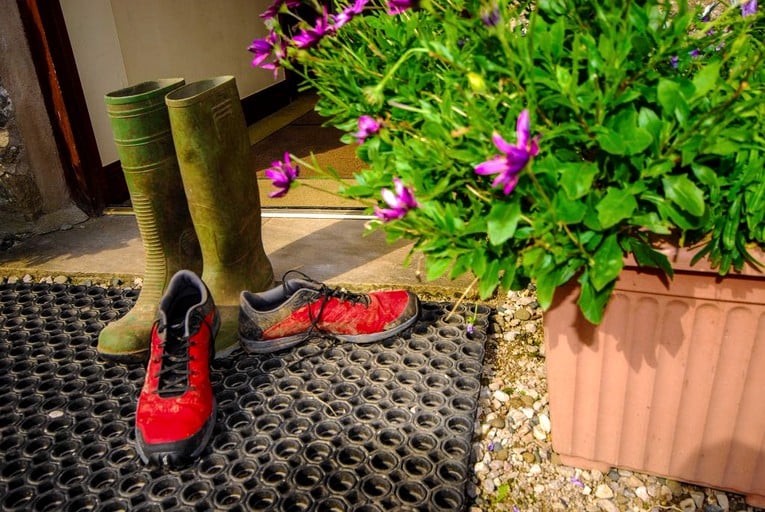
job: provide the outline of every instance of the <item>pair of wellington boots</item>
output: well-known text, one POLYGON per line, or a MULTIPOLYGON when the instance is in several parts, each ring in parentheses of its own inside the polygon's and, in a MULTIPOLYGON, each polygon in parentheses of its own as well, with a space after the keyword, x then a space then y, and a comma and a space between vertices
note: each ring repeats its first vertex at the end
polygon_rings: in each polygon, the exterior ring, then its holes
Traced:
POLYGON ((187 84, 181 79, 165 79, 146 82, 107 94, 105 102, 146 257, 143 285, 137 302, 125 316, 105 327, 99 335, 97 349, 102 358, 123 362, 143 361, 149 354, 151 328, 156 318, 159 303, 171 278, 178 270, 187 269, 199 274, 209 289, 221 314, 221 329, 215 341, 216 355, 224 355, 237 346, 239 295, 242 290, 265 290, 273 284, 273 270, 262 245, 260 201, 256 175, 251 162, 249 138, 234 77, 222 76, 187 84))

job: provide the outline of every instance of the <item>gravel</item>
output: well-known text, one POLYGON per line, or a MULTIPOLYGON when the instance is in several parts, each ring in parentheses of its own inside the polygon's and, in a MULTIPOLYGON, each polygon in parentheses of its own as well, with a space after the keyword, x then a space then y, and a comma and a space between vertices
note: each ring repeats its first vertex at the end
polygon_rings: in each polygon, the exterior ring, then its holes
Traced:
POLYGON ((542 313, 535 298, 534 289, 530 288, 519 292, 511 292, 496 304, 492 319, 493 331, 487 344, 484 373, 473 445, 476 461, 468 493, 473 502, 469 512, 500 511, 522 512, 541 511, 576 511, 599 512, 641 511, 660 512, 669 510, 682 512, 763 511, 746 505, 742 496, 630 471, 617 469, 604 473, 562 465, 550 445, 555 426, 550 421, 546 383, 542 320, 542 313))

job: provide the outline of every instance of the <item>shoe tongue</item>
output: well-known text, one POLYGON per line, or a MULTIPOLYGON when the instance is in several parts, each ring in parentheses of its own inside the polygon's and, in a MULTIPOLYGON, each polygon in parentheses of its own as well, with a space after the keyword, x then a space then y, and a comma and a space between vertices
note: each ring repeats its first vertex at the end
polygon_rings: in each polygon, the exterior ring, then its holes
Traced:
POLYGON ((291 295, 301 289, 312 289, 317 290, 321 288, 321 283, 312 282, 300 279, 292 279, 284 282, 284 288, 288 295, 291 295))

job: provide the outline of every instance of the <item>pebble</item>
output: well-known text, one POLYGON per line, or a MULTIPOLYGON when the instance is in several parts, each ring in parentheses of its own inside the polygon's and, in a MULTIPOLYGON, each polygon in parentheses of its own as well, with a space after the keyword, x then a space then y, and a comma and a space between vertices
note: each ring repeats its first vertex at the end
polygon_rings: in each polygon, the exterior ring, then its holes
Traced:
POLYGON ((597 503, 598 507, 604 512, 620 512, 619 508, 614 502, 607 499, 600 499, 597 503))
POLYGON ((496 390, 498 391, 495 391, 493 396, 495 400, 500 401, 498 402, 504 403, 508 402, 510 400, 510 396, 505 392, 501 390, 496 390))
POLYGON ((56 284, 65 284, 70 281, 69 280, 68 276, 63 275, 59 275, 54 278, 53 281, 56 284))
POLYGON ((602 499, 608 499, 613 498, 614 494, 612 489, 608 485, 604 484, 601 484, 596 487, 595 496, 602 499))
POLYGON ((694 499, 689 497, 683 500, 679 503, 679 507, 681 508, 683 512, 695 512, 697 508, 694 499))
POLYGON ((529 320, 532 316, 530 312, 526 309, 522 308, 523 309, 518 309, 514 314, 515 318, 522 321, 529 320))

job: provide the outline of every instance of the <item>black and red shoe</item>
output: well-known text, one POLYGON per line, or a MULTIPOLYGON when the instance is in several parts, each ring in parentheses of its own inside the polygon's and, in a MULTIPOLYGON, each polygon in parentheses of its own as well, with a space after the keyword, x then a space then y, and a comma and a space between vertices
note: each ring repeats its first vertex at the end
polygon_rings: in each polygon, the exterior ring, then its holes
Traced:
POLYGON ((153 326, 151 335, 150 358, 143 387, 139 396, 136 414, 136 438, 138 452, 144 463, 176 465, 185 463, 199 455, 209 442, 215 424, 216 404, 210 380, 210 362, 214 355, 214 341, 220 326, 220 317, 207 287, 195 273, 182 269, 173 276, 159 304, 158 319, 153 326))
POLYGON ((389 338, 406 330, 418 319, 420 309, 419 300, 415 294, 406 290, 377 291, 368 293, 353 293, 317 282, 297 271, 290 271, 284 275, 282 285, 262 293, 242 292, 240 298, 239 335, 242 347, 249 353, 268 353, 289 348, 307 339, 314 334, 328 334, 343 341, 354 343, 368 343, 389 338), (286 279, 292 273, 298 274, 300 278, 286 279))

